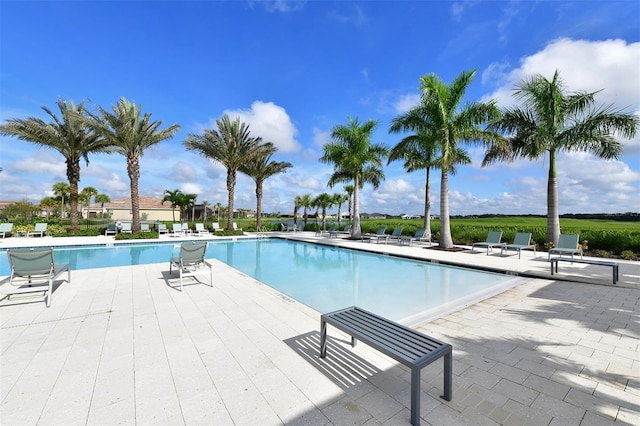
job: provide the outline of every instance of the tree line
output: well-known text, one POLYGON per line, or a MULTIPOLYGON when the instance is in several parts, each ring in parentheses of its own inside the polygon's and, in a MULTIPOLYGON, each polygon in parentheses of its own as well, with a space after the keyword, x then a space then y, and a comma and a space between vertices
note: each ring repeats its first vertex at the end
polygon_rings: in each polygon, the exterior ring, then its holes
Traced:
MULTIPOLYGON (((547 185, 547 241, 557 244, 560 233, 558 207, 557 156, 560 152, 579 151, 590 152, 602 159, 616 159, 622 154, 622 145, 615 137, 631 138, 636 135, 640 122, 636 115, 615 109, 610 105, 595 107, 595 92, 567 92, 557 70, 550 80, 539 74, 525 78, 515 89, 514 96, 522 105, 500 110, 495 99, 485 102, 463 101, 465 93, 473 81, 476 71, 464 71, 448 85, 434 73, 420 77, 420 100, 416 106, 392 120, 389 133, 404 135, 392 148, 370 141, 378 121, 370 119, 361 123, 358 118, 348 118, 347 124, 336 125, 331 132, 331 141, 325 144, 320 162, 333 165, 333 172, 326 185, 331 188, 340 183, 347 183, 352 224, 351 238, 361 238, 359 191, 369 182, 376 190, 384 179, 383 162, 402 161, 407 172, 425 169, 425 229, 430 230, 430 170, 440 170, 440 247, 453 247, 450 226, 448 187, 449 176, 455 174, 458 166, 472 163, 464 145, 480 145, 486 148, 483 166, 499 161, 512 161, 517 158, 535 159, 546 156, 549 162, 547 185)), ((140 173, 139 158, 147 148, 173 137, 180 127, 177 123, 160 130, 161 121, 152 121, 150 112, 142 115, 141 107, 122 97, 109 111, 97 105, 96 111, 88 111, 83 103, 76 106, 72 101, 58 100, 59 117, 46 107, 41 107, 54 120, 48 123, 38 118, 10 119, 0 127, 0 134, 14 137, 56 150, 66 158, 72 233, 78 230, 78 187, 81 158, 88 164, 90 153, 117 153, 125 156, 130 182, 134 232, 140 232, 138 184, 140 173)), ((257 212, 257 230, 261 225, 262 184, 268 178, 293 166, 289 163, 270 160, 277 149, 272 142, 263 142, 262 138, 251 135, 248 125, 225 115, 216 121, 217 129, 205 129, 202 134, 188 134, 183 143, 186 148, 223 165, 227 169, 226 182, 228 195, 227 223, 232 224, 235 186, 238 173, 248 174, 256 184, 257 212)), ((337 202, 333 196, 322 194, 314 201, 320 209, 337 202)), ((294 199, 294 208, 305 207, 305 222, 309 193, 294 199)))

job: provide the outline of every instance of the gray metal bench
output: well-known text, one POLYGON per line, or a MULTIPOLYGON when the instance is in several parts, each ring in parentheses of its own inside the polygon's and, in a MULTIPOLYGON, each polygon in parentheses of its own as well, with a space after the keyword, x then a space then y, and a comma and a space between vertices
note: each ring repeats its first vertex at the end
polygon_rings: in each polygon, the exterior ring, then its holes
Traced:
POLYGON ((562 261, 563 262, 567 262, 587 264, 606 266, 609 266, 613 268, 612 279, 613 277, 613 284, 616 284, 619 279, 619 266, 617 262, 611 261, 594 260, 586 259, 560 258, 550 258, 551 266, 551 275, 554 275, 554 272, 558 274, 558 263, 562 261))
POLYGON ((351 336, 351 343, 353 347, 358 339, 397 361, 411 368, 411 425, 420 425, 420 377, 421 369, 439 358, 444 356, 444 395, 441 397, 448 401, 452 400, 452 346, 387 319, 357 307, 352 307, 321 315, 321 332, 320 357, 325 359, 326 349, 327 323, 351 336))

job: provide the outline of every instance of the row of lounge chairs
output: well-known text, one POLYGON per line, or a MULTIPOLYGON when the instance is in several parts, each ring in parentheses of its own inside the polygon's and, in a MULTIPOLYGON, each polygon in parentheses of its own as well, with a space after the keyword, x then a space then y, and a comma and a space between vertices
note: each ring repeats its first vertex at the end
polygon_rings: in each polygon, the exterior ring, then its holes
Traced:
MULTIPOLYGON (((516 233, 513 244, 508 244, 502 241, 502 231, 489 231, 486 241, 473 243, 471 251, 473 252, 476 247, 481 248, 486 248, 488 255, 493 248, 500 248, 502 254, 511 250, 518 252, 518 257, 520 260, 522 250, 532 249, 535 256, 536 252, 536 244, 531 242, 532 234, 522 232, 516 233)), ((574 234, 560 234, 559 241, 557 247, 550 248, 548 252, 548 260, 555 254, 560 256, 569 255, 573 258, 574 255, 579 254, 582 260, 583 252, 578 243, 580 235, 574 234)))
MULTIPOLYGON (((28 237, 36 237, 34 236, 42 237, 46 234, 48 223, 36 223, 34 229, 30 231, 17 231, 22 233, 28 237)), ((13 235, 13 223, 0 223, 0 235, 4 238, 9 237, 7 236, 13 235)))

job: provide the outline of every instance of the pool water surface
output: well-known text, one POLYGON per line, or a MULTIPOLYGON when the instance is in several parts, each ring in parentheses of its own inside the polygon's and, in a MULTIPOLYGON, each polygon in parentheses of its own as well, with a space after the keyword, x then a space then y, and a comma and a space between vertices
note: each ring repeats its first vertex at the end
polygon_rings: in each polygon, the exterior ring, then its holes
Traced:
MULTIPOLYGON (((349 306, 356 305, 394 320, 409 323, 440 315, 501 292, 518 284, 523 279, 512 276, 438 264, 392 256, 302 242, 278 239, 209 241, 206 257, 216 259, 271 287, 285 295, 307 305, 320 312, 327 312, 349 306)), ((167 262, 179 252, 179 244, 136 244, 108 247, 53 248, 56 262, 70 264, 71 270, 167 262)), ((7 257, 3 253, 0 257, 0 275, 7 276, 9 272, 7 257)))

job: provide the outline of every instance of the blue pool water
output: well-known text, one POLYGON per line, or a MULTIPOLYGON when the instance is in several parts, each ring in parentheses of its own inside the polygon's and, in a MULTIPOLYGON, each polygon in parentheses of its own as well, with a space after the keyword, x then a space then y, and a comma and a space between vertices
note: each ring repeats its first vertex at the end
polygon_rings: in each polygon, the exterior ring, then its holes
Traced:
MULTIPOLYGON (((428 314, 432 316, 477 301, 479 297, 493 295, 515 285, 513 276, 434 264, 427 262, 301 242, 277 239, 256 239, 258 240, 218 241, 210 242, 206 257, 217 259, 320 312, 326 312, 352 305, 357 305, 393 319, 410 323, 412 318, 421 318, 428 314)), ((54 248, 56 262, 70 264, 71 270, 168 262, 169 258, 179 252, 179 244, 137 244, 108 247, 54 248)), ((0 275, 9 275, 9 269, 6 255, 0 255, 0 275)))

